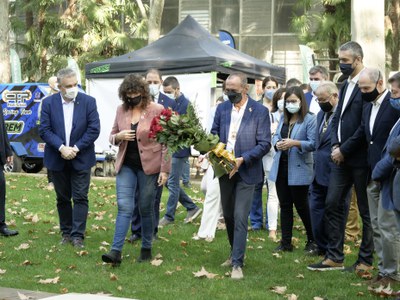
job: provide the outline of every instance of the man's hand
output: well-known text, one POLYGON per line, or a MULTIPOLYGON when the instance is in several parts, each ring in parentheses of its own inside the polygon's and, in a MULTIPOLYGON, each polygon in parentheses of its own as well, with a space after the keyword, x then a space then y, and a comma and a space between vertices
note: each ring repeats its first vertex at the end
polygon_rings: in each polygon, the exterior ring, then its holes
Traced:
POLYGON ((332 152, 331 157, 333 162, 338 165, 339 165, 344 162, 344 157, 340 150, 340 147, 337 147, 332 150, 332 152))
POLYGON ((235 174, 243 163, 244 161, 243 157, 238 157, 240 158, 236 158, 236 164, 233 170, 231 171, 229 175, 229 179, 231 179, 235 174))
POLYGON ((66 160, 71 160, 75 158, 77 153, 72 147, 68 147, 64 146, 65 147, 62 147, 60 151, 61 153, 62 158, 66 160))
POLYGON ((167 181, 168 177, 168 173, 164 172, 160 172, 157 183, 158 183, 158 186, 166 185, 165 184, 167 181))
POLYGON ((10 156, 6 158, 6 164, 11 165, 13 162, 13 156, 10 156))

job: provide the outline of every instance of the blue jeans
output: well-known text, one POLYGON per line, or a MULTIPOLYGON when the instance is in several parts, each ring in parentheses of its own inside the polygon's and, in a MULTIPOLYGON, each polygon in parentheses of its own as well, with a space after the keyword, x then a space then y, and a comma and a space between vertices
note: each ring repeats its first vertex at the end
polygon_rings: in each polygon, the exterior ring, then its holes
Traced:
POLYGON ((142 224, 141 232, 142 238, 142 248, 151 249, 154 226, 154 202, 157 189, 157 184, 158 174, 147 175, 141 170, 131 168, 123 165, 116 178, 116 184, 118 211, 112 249, 113 250, 121 251, 124 243, 125 238, 129 228, 135 203, 136 191, 139 190, 137 201, 142 224))
MULTIPOLYGON (((254 193, 251 210, 250 213, 250 217, 251 227, 254 229, 262 229, 263 227, 263 210, 262 191, 264 182, 263 181, 255 185, 254 193)), ((267 209, 266 207, 265 216, 266 216, 265 223, 265 227, 268 231, 268 218, 267 209)), ((268 189, 268 184, 266 184, 266 185, 268 189)))
POLYGON ((187 158, 176 158, 172 158, 171 172, 168 179, 167 185, 169 192, 169 196, 167 204, 166 213, 164 217, 170 221, 174 221, 175 214, 178 201, 189 211, 197 208, 197 207, 192 200, 182 189, 179 182, 186 162, 187 158))
POLYGON ((228 175, 222 175, 219 179, 221 195, 221 202, 229 241, 231 248, 232 265, 242 267, 244 262, 244 257, 246 248, 247 238, 248 218, 252 202, 255 184, 251 185, 247 184, 241 179, 240 175, 236 173, 230 180, 228 175))
POLYGON ((190 159, 186 158, 185 164, 183 168, 182 179, 183 184, 189 184, 190 180, 190 165, 189 160, 190 159))

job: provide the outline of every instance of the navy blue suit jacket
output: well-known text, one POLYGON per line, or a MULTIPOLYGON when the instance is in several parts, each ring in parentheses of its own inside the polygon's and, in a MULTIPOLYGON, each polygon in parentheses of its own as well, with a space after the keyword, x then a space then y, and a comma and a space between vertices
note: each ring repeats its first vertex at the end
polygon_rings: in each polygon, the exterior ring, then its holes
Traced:
POLYGON ((364 130, 362 122, 363 107, 369 104, 362 100, 361 93, 357 83, 355 86, 343 113, 341 118, 341 113, 348 84, 347 80, 340 91, 338 105, 332 121, 331 142, 332 146, 339 145, 341 153, 344 155, 345 159, 344 164, 353 167, 368 167, 367 158, 367 142, 366 142, 364 130), (340 142, 337 134, 339 122, 341 122, 341 142, 340 142))
POLYGON ((307 104, 307 107, 310 107, 311 99, 312 101, 313 96, 312 92, 308 92, 303 95, 305 95, 305 99, 307 104))
POLYGON ((315 179, 318 184, 326 187, 329 185, 329 181, 331 170, 334 165, 333 161, 331 159, 331 138, 330 138, 332 127, 332 122, 329 123, 327 129, 323 135, 320 134, 323 126, 322 124, 325 120, 326 113, 321 110, 317 115, 317 123, 315 141, 314 163, 315 165, 315 179))
POLYGON ((159 94, 158 103, 164 106, 164 108, 172 108, 170 109, 175 110, 176 104, 176 102, 164 94, 160 92, 159 94))
MULTIPOLYGON (((75 100, 71 133, 70 138, 70 147, 76 145, 79 150, 76 157, 71 160, 72 166, 75 170, 83 170, 91 168, 96 162, 94 146, 94 142, 100 134, 100 122, 95 99, 92 97, 79 92, 75 100)), ((44 157, 44 164, 49 170, 58 171, 62 171, 66 161, 61 156, 59 149, 61 145, 65 145, 66 141, 65 136, 65 128, 61 94, 58 93, 43 99, 39 131, 41 137, 46 143, 44 157)))
POLYGON ((391 210, 395 209, 400 210, 400 199, 396 198, 396 201, 393 199, 392 186, 393 177, 395 170, 394 164, 396 163, 394 158, 389 155, 388 146, 397 143, 399 146, 400 136, 400 122, 396 124, 388 138, 383 150, 382 154, 382 158, 375 166, 372 173, 372 178, 373 180, 381 182, 382 196, 382 205, 384 209, 391 210))
MULTIPOLYGON (((174 110, 179 114, 186 114, 188 106, 191 105, 189 100, 182 94, 180 94, 180 95, 175 101, 175 106, 174 110)), ((190 155, 190 148, 185 148, 174 153, 173 156, 173 157, 178 158, 182 158, 189 157, 190 155)), ((168 96, 163 95, 166 97, 168 96)))
POLYGON ((371 103, 366 106, 363 113, 363 120, 365 135, 368 145, 368 163, 372 171, 377 163, 381 158, 383 149, 385 145, 390 132, 399 117, 399 112, 392 107, 389 100, 391 95, 389 91, 381 104, 376 117, 373 129, 372 135, 371 136, 369 125, 371 112, 372 110, 373 104, 371 103))
MULTIPOLYGON (((271 145, 271 135, 269 115, 268 109, 248 96, 248 101, 245 110, 237 135, 234 151, 235 157, 243 157, 244 161, 238 172, 242 180, 247 184, 257 184, 263 180, 263 172, 262 157, 269 152, 271 145)), ((231 101, 227 101, 218 105, 216 111, 211 131, 212 134, 218 135, 221 142, 227 144, 229 131, 231 121, 232 105, 231 101)))
MULTIPOLYGON (((3 114, 4 113, 0 112, 0 166, 2 166, 6 164, 6 158, 12 156, 12 151, 9 142, 7 131, 5 125, 3 114)), ((0 170, 1 173, 3 171, 1 170, 0 170)))

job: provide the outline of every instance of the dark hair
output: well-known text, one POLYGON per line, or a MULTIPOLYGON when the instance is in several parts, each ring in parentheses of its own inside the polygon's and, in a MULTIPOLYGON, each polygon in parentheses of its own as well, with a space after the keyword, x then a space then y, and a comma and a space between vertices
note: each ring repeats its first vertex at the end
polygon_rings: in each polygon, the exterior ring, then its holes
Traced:
POLYGON ((164 80, 162 85, 164 86, 162 87, 166 87, 170 86, 174 89, 178 89, 180 87, 179 82, 176 77, 172 76, 167 77, 165 80, 164 80))
POLYGON ((262 82, 262 89, 264 90, 266 86, 269 81, 275 82, 277 88, 279 86, 278 81, 272 76, 267 76, 267 78, 266 76, 262 82))
POLYGON ((308 108, 303 91, 300 87, 296 86, 287 89, 286 92, 284 99, 284 124, 289 124, 290 118, 292 115, 286 108, 286 101, 289 96, 293 95, 297 96, 300 100, 300 109, 298 113, 298 119, 299 123, 303 122, 305 117, 308 112, 308 108))
POLYGON ((391 84, 395 82, 396 82, 399 87, 400 87, 400 72, 395 73, 392 77, 389 78, 388 82, 391 84))
POLYGON ((340 46, 339 51, 349 51, 351 52, 354 59, 358 57, 359 55, 361 58, 361 62, 363 58, 363 51, 361 45, 354 41, 350 41, 340 46))
POLYGON ((119 88, 119 96, 123 103, 124 110, 130 109, 127 103, 127 93, 140 93, 142 97, 140 105, 140 108, 145 109, 151 101, 148 84, 143 78, 142 76, 135 74, 128 74, 124 79, 119 88))
POLYGON ((284 87, 277 89, 274 94, 272 100, 272 107, 271 112, 275 112, 278 111, 278 107, 277 104, 278 100, 280 100, 283 94, 286 90, 286 88, 282 88, 284 87))
POLYGON ((295 86, 299 86, 303 83, 302 82, 295 78, 293 78, 289 79, 286 83, 286 88, 289 88, 295 86))
POLYGON ((144 75, 144 78, 146 78, 148 74, 153 73, 158 75, 160 80, 162 81, 162 76, 159 70, 154 68, 152 68, 148 70, 147 71, 144 75))

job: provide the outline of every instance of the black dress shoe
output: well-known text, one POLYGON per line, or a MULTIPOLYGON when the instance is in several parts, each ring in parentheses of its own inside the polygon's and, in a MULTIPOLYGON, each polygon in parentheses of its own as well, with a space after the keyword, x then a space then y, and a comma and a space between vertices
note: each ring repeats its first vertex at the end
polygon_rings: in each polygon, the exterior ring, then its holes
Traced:
POLYGON ((282 243, 272 251, 274 252, 272 253, 287 252, 292 252, 293 250, 293 245, 288 245, 290 246, 283 245, 282 243))
POLYGON ((135 233, 134 235, 133 233, 129 239, 129 243, 133 243, 141 239, 141 236, 140 235, 135 233))
POLYGON ((0 229, 0 235, 3 236, 7 237, 12 236, 18 235, 18 231, 14 230, 11 230, 6 227, 4 227, 0 229))
POLYGON ((152 254, 151 249, 141 248, 141 250, 139 258, 137 260, 138 263, 143 263, 141 262, 150 261, 152 258, 152 254))
POLYGON ((112 266, 118 266, 120 265, 122 260, 121 257, 121 252, 116 250, 111 250, 109 253, 105 254, 102 255, 102 260, 103 262, 112 264, 112 266))

